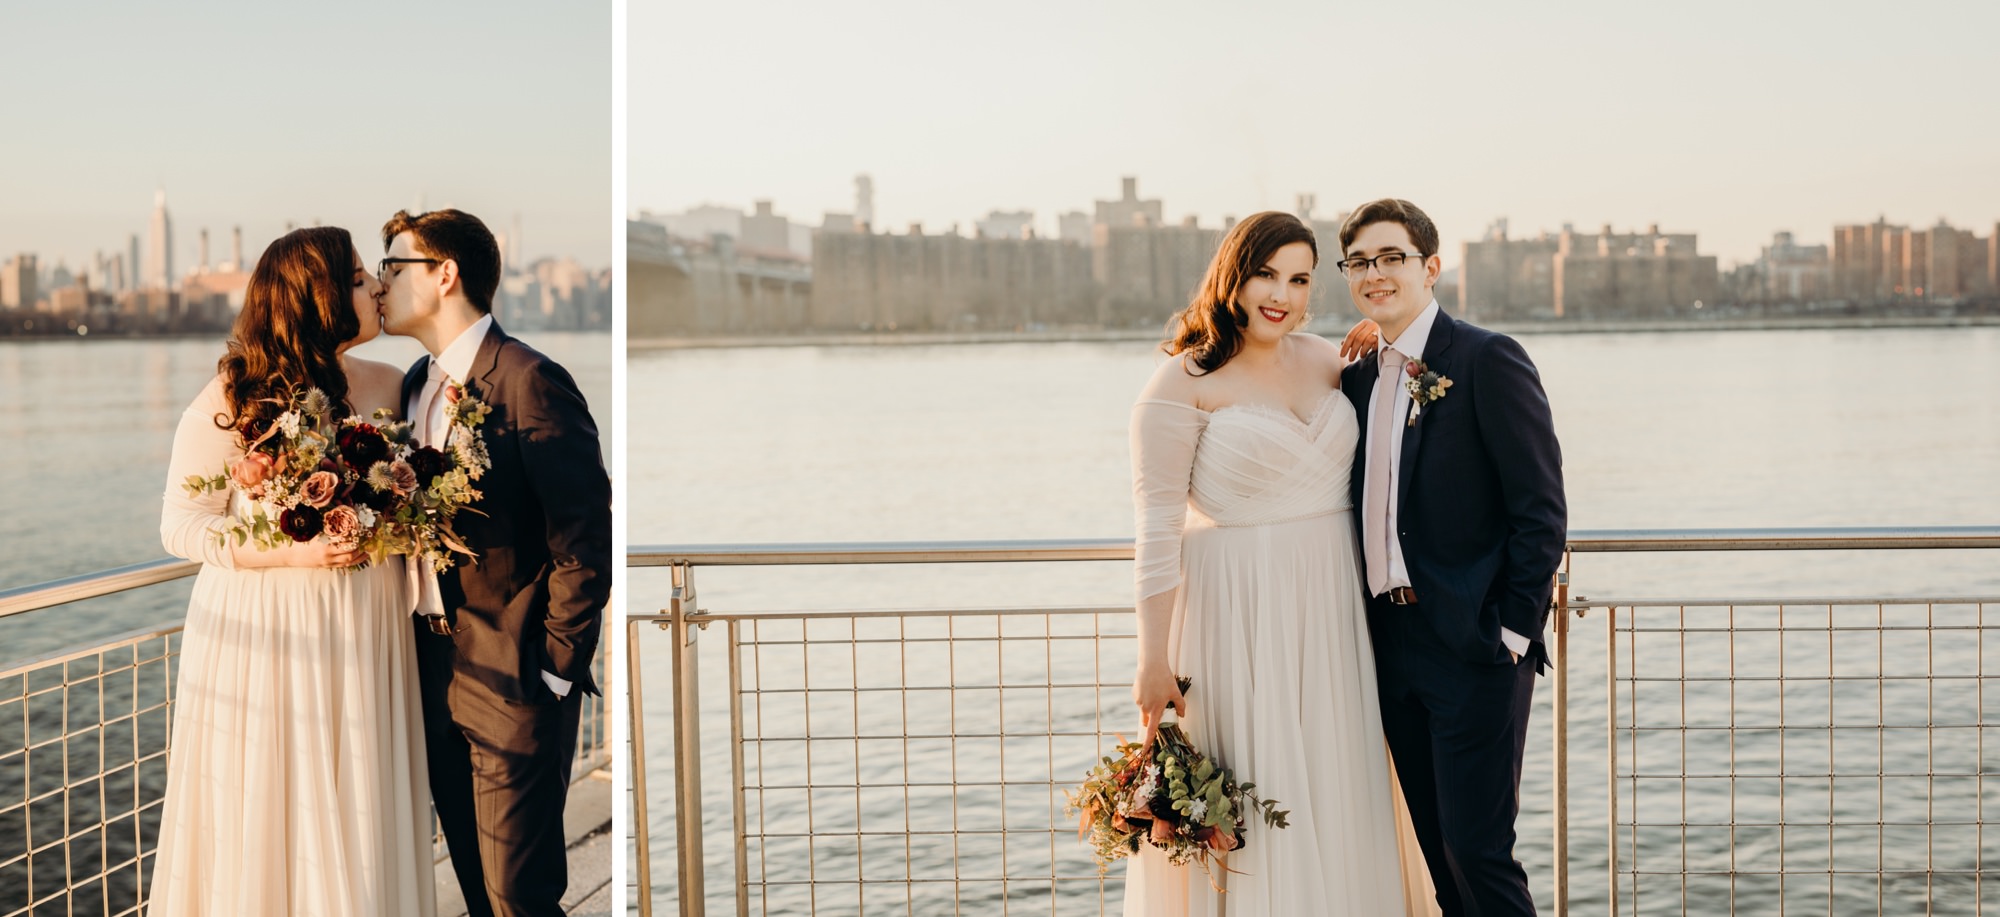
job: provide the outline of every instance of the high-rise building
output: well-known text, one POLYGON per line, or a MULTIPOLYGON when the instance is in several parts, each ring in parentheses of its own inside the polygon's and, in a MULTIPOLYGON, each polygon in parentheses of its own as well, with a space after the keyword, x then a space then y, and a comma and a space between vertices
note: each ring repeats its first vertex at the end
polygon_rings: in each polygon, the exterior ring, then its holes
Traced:
POLYGON ((1881 267, 1879 235, 1890 228, 1883 217, 1873 223, 1836 225, 1833 230, 1831 255, 1835 295, 1851 301, 1864 302, 1874 301, 1881 267))
POLYGON ((242 231, 240 225, 232 227, 231 260, 227 270, 234 272, 241 272, 247 270, 243 257, 242 246, 242 231))
POLYGON ((1771 303, 1788 302, 1811 303, 1832 297, 1834 272, 1827 245, 1798 245, 1790 231, 1775 233, 1772 244, 1763 248, 1760 258, 1754 265, 1758 287, 1753 292, 1758 301, 1771 303))
POLYGON ((173 258, 171 232, 171 223, 167 208, 164 190, 158 190, 156 194, 156 199, 150 222, 148 244, 141 282, 147 288, 167 290, 173 288, 173 258))
POLYGON ((1566 228, 1559 238, 1553 269, 1555 316, 1561 318, 1652 318, 1700 307, 1716 300, 1720 280, 1716 257, 1697 254, 1695 234, 1663 234, 1655 224, 1642 233, 1615 233, 1607 223, 1597 235, 1578 233, 1566 228))
POLYGON ((742 248, 767 253, 784 253, 790 250, 789 222, 785 216, 775 214, 772 201, 768 200, 754 201, 755 212, 742 218, 739 241, 742 248))
POLYGON ((1835 226, 1832 261, 1836 294, 1857 303, 1880 303, 1904 300, 1949 300, 1988 295, 2000 288, 2000 275, 1993 264, 2000 252, 1995 240, 2000 238, 2000 226, 1995 226, 1995 238, 1982 240, 1969 231, 1956 229, 1941 221, 1930 229, 1914 229, 1879 219, 1873 223, 1835 226))
POLYGON ((875 219, 874 188, 872 177, 866 174, 859 174, 855 179, 856 204, 854 214, 854 220, 859 231, 865 233, 872 232, 875 219))
POLYGON ((0 307, 15 309, 33 309, 39 300, 37 259, 35 255, 22 253, 0 265, 0 307))
POLYGON ((993 210, 984 218, 976 221, 975 225, 978 237, 993 239, 1018 239, 1033 238, 1033 211, 1005 211, 993 210))
POLYGON ((1140 200, 1136 194, 1136 177, 1123 177, 1122 182, 1122 194, 1120 199, 1112 201, 1095 201, 1095 225, 1116 227, 1145 226, 1163 226, 1162 205, 1160 199, 1140 200))
POLYGON ((1090 246, 1093 236, 1091 216, 1081 211, 1071 211, 1060 214, 1058 218, 1058 238, 1063 241, 1073 241, 1086 247, 1090 246))
POLYGON ((196 268, 196 273, 208 273, 210 269, 210 253, 208 228, 204 227, 199 232, 199 258, 196 268))
POLYGON ((141 285, 141 252, 138 234, 131 232, 128 236, 128 255, 123 266, 122 277, 119 292, 129 292, 137 290, 141 285))

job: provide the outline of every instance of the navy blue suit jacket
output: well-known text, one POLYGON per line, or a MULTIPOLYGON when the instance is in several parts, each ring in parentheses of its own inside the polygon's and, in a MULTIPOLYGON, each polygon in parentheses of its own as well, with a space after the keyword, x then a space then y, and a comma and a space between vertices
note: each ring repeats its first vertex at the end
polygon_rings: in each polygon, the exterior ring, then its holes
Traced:
MULTIPOLYGON (((478 351, 464 389, 492 409, 479 430, 491 456, 491 467, 476 485, 483 495, 454 520, 458 536, 477 553, 439 576, 440 595, 454 627, 455 669, 508 701, 551 704, 556 698, 539 677, 545 669, 587 693, 599 693, 591 671, 612 581, 611 486, 603 464, 596 426, 580 391, 564 367, 507 334, 495 322, 478 351)), ((418 358, 404 379, 402 404, 428 379, 429 357, 418 358)))
MULTIPOLYGON (((1455 320, 1440 310, 1421 357, 1428 367, 1453 381, 1447 395, 1423 408, 1412 425, 1395 425, 1403 437, 1398 474, 1398 538, 1420 612, 1446 647, 1469 663, 1507 662, 1510 657, 1499 636, 1502 625, 1528 638, 1538 666, 1549 662, 1543 640, 1554 580, 1565 548, 1567 519, 1560 454, 1549 405, 1533 363, 1513 338, 1455 320)), ((1371 397, 1378 377, 1379 361, 1369 356, 1344 369, 1341 382, 1363 429, 1351 481, 1355 523, 1361 527, 1371 397)))

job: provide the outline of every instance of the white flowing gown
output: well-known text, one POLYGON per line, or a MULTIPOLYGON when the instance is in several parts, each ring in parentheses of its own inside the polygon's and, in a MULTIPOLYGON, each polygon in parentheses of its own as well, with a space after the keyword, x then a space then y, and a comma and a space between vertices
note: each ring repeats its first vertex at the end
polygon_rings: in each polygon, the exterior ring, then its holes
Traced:
POLYGON ((1426 914, 1433 908, 1421 858, 1399 806, 1383 735, 1347 485, 1360 428, 1348 400, 1337 391, 1327 393, 1306 423, 1285 410, 1237 405, 1208 412, 1174 401, 1142 400, 1133 408, 1132 437, 1138 510, 1137 592, 1140 599, 1177 589, 1168 651, 1175 673, 1192 678, 1183 727, 1197 747, 1290 812, 1288 828, 1270 829, 1255 815, 1246 823, 1245 846, 1223 860, 1233 875, 1214 870, 1219 893, 1197 867, 1174 867, 1150 845, 1129 860, 1124 906, 1127 917, 1207 917, 1211 915, 1426 914))
POLYGON ((401 558, 355 572, 297 568, 236 569, 215 536, 242 498, 233 491, 190 498, 180 485, 190 475, 212 476, 243 454, 236 436, 213 423, 228 408, 218 380, 209 384, 182 416, 174 441, 161 524, 163 544, 172 554, 202 562, 185 621, 167 772, 167 787, 146 912, 154 917, 232 917, 236 915, 427 916, 435 911, 428 785, 408 581, 401 558))

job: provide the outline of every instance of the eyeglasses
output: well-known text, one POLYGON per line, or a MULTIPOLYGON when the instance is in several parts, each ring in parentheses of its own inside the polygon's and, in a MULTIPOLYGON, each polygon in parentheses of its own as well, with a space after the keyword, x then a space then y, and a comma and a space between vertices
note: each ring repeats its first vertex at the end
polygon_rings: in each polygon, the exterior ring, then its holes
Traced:
POLYGON ((439 264, 443 263, 441 259, 427 258, 408 258, 384 257, 378 264, 377 277, 385 283, 390 279, 390 266, 396 264, 410 263, 439 264))
POLYGON ((1381 273, 1386 274, 1399 268, 1407 261, 1414 258, 1420 260, 1429 256, 1415 253, 1396 251, 1381 254, 1372 258, 1353 257, 1337 262, 1336 266, 1350 279, 1359 279, 1365 275, 1370 266, 1376 266, 1381 273))

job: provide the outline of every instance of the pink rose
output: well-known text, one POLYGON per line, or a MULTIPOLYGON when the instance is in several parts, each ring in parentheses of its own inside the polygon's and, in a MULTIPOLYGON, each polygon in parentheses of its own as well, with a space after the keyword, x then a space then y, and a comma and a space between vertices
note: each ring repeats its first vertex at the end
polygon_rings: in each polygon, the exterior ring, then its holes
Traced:
POLYGON ((1218 829, 1207 839, 1206 843, 1211 849, 1222 852, 1226 852, 1235 849, 1238 845, 1236 837, 1230 832, 1218 829))
POLYGON ((362 532, 358 514, 353 507, 342 505, 327 511, 323 517, 324 533, 333 545, 350 547, 359 545, 362 532))
POLYGON ((1405 365, 1405 370, 1407 375, 1413 378, 1420 377, 1426 370, 1425 365, 1420 361, 1411 361, 1405 365))
POLYGON ((443 393, 447 403, 454 404, 460 402, 464 395, 463 389, 459 385, 453 384, 445 386, 443 393))
POLYGON ((340 481, 339 477, 332 472, 321 470, 309 475, 300 486, 300 495, 302 500, 315 508, 324 508, 337 493, 340 481))
POLYGON ((1150 832, 1151 839, 1154 844, 1163 847, 1174 842, 1175 828, 1164 819, 1154 819, 1150 832))
POLYGON ((408 462, 401 460, 396 460, 390 464, 389 471, 394 491, 399 495, 406 496, 414 492, 418 485, 418 478, 415 470, 408 462))
POLYGON ((247 492, 257 487, 270 477, 275 467, 275 462, 271 456, 260 452, 251 452, 235 463, 230 470, 232 480, 239 489, 247 492))

